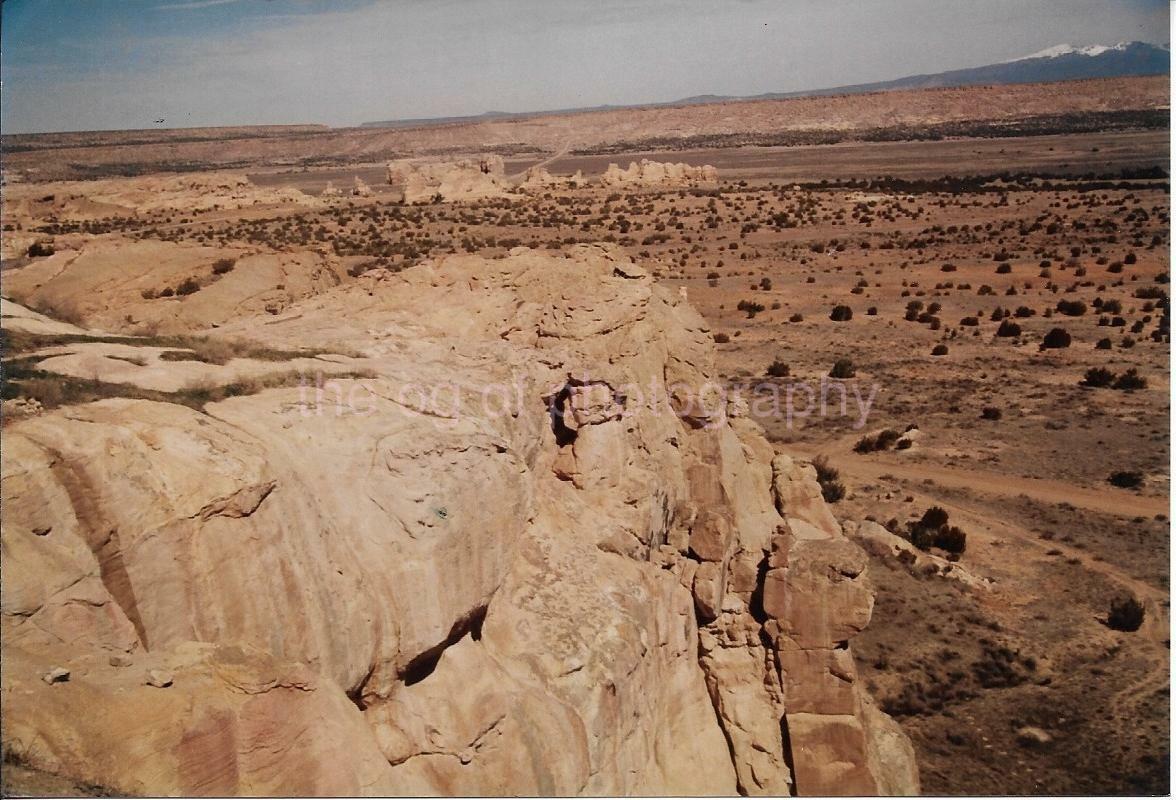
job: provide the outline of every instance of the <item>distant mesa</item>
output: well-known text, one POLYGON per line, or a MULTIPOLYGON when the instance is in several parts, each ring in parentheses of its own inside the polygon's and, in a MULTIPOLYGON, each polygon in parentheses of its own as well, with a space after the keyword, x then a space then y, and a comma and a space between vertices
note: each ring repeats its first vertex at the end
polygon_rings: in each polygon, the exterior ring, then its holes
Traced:
POLYGON ((420 127, 487 122, 517 121, 538 116, 571 114, 632 108, 654 108, 758 100, 772 100, 819 96, 830 96, 904 90, 985 85, 998 85, 1170 74, 1170 53, 1169 47, 1134 41, 1109 45, 1093 45, 1082 47, 1060 44, 1023 57, 993 64, 926 74, 910 75, 886 81, 784 92, 773 92, 750 96, 702 94, 670 101, 626 106, 601 106, 518 112, 490 112, 480 115, 363 122, 362 127, 420 127))

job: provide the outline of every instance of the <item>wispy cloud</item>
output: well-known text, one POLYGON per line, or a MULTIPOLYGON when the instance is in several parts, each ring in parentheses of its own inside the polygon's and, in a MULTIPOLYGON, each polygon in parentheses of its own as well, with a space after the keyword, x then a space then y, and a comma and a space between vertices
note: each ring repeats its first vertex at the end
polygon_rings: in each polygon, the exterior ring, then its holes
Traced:
POLYGON ((176 3, 157 6, 154 10, 165 11, 177 11, 190 10, 241 2, 241 0, 189 0, 186 2, 176 3))

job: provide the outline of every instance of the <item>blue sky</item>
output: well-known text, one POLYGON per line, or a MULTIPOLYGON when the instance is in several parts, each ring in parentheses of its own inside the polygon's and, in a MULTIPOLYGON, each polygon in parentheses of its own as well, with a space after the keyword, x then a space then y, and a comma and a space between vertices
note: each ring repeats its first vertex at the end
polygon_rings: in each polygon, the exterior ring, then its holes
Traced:
POLYGON ((352 124, 372 120, 664 101, 704 93, 743 95, 834 86, 977 65, 1018 57, 1060 43, 1081 45, 1133 40, 1168 43, 1170 14, 1166 0, 592 0, 3 0, 0 46, 3 74, 0 120, 5 132, 296 123, 352 124))

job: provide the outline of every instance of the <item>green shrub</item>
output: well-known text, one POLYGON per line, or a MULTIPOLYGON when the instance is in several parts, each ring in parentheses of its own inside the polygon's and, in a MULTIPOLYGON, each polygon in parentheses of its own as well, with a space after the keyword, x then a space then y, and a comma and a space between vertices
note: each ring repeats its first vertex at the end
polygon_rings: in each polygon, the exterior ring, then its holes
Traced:
POLYGON ((1085 376, 1080 385, 1096 388, 1102 388, 1111 386, 1116 377, 1114 373, 1105 368, 1099 367, 1092 367, 1086 371, 1085 376))
POLYGON ((765 373, 770 377, 782 378, 790 376, 790 366, 777 358, 769 366, 765 373))
POLYGON ((1061 328, 1053 328, 1045 336, 1041 344, 1041 349, 1061 349, 1070 347, 1072 339, 1071 335, 1065 330, 1061 328))
POLYGON ((1115 630, 1127 632, 1137 631, 1142 625, 1145 615, 1145 610, 1143 604, 1133 597, 1124 597, 1113 600, 1106 621, 1107 626, 1115 630))
POLYGON ((1130 368, 1116 379, 1113 384, 1113 389, 1124 391, 1133 391, 1146 388, 1147 382, 1145 378, 1139 375, 1136 368, 1130 368))
POLYGON ((1008 338, 1020 336, 1021 332, 1021 327, 1016 323, 1008 319, 1004 319, 998 328, 995 336, 1008 338))
POLYGON ((944 525, 938 532, 935 538, 935 546, 949 553, 957 555, 963 554, 966 549, 966 533, 957 527, 944 525))
POLYGON ((836 379, 849 379, 854 377, 856 373, 855 367, 850 359, 838 359, 833 366, 829 373, 829 376, 836 379))
POLYGON ((1118 471, 1111 474, 1108 478, 1109 483, 1119 488, 1133 489, 1142 486, 1144 478, 1143 474, 1138 471, 1118 471))
POLYGON ((839 481, 840 475, 838 470, 827 462, 826 458, 818 457, 811 462, 817 473, 817 479, 822 491, 822 496, 827 503, 835 503, 841 500, 845 494, 845 485, 839 481))
POLYGON ((175 291, 176 295, 183 296, 190 295, 200 290, 201 286, 194 278, 189 277, 184 280, 176 287, 175 291))

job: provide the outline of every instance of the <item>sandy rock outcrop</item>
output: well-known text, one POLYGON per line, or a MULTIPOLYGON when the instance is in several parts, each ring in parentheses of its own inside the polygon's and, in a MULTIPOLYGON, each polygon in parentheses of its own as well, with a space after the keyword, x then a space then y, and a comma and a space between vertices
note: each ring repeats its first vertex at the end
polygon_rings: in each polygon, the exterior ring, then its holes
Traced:
POLYGON ((607 187, 693 187, 717 185, 718 177, 716 168, 710 165, 694 166, 684 163, 660 162, 642 159, 640 163, 631 162, 628 168, 622 170, 616 163, 610 163, 600 179, 601 185, 607 187))
POLYGON ((876 558, 891 559, 904 565, 914 573, 927 577, 941 577, 958 582, 970 588, 988 589, 992 587, 992 579, 976 575, 960 564, 929 552, 918 550, 910 541, 891 532, 876 522, 868 520, 855 523, 846 523, 846 532, 861 545, 863 549, 876 558))
POLYGON ((89 220, 115 216, 133 216, 172 211, 180 213, 245 208, 256 206, 315 206, 321 203, 318 199, 290 187, 263 187, 252 183, 245 175, 226 172, 203 172, 182 175, 115 178, 91 181, 64 181, 34 184, 19 184, 6 191, 4 201, 5 219, 26 222, 52 217, 58 220, 89 220))
POLYGON ((475 159, 465 159, 454 161, 439 161, 408 159, 390 162, 388 166, 387 180, 390 185, 403 187, 403 201, 408 204, 429 202, 438 197, 446 201, 467 201, 502 196, 512 189, 506 178, 503 159, 497 155, 486 155, 475 159))
POLYGON ((136 241, 112 238, 92 241, 79 250, 63 250, 18 269, 5 271, 4 292, 16 301, 36 308, 51 309, 90 328, 118 331, 146 330, 162 333, 179 333, 215 326, 248 314, 276 314, 296 301, 327 290, 345 280, 346 272, 335 258, 307 251, 295 253, 255 252, 240 248, 226 248, 148 240, 136 241), (231 261, 232 269, 218 273, 217 262, 231 261))
POLYGON ((552 189, 562 189, 577 188, 587 185, 587 181, 579 169, 571 176, 562 175, 552 175, 544 166, 529 167, 524 173, 518 188, 530 192, 552 189))
POLYGON ((774 456, 758 427, 706 390, 716 384, 712 338, 699 314, 615 250, 580 245, 566 259, 518 248, 503 260, 453 255, 397 273, 372 273, 302 301, 277 315, 240 315, 216 332, 296 350, 345 341, 374 378, 337 378, 209 403, 202 412, 169 403, 116 398, 44 413, 8 425, 0 485, 3 503, 4 743, 19 742, 32 765, 127 792, 398 794, 748 794, 913 792, 918 782, 909 742, 856 683, 849 641, 868 621, 872 605, 863 557, 815 497, 809 468, 774 456), (55 667, 70 671, 69 681, 49 685, 41 677, 55 667))

